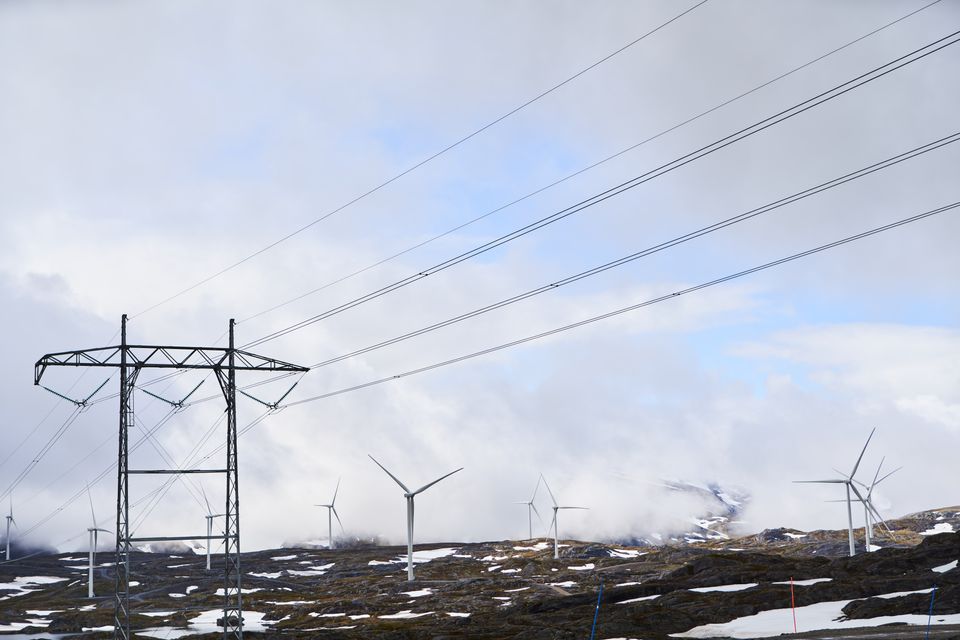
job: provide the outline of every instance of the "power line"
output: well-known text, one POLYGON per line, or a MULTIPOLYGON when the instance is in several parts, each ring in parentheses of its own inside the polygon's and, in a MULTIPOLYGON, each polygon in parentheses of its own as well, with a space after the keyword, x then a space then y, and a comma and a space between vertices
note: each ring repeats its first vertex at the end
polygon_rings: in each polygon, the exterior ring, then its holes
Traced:
POLYGON ((158 307, 207 283, 250 260, 270 250, 319 223, 371 195, 430 162, 538 101, 654 34, 709 1, 700 1, 611 53, 507 112, 374 187, 273 242, 149 307, 132 316, 132 318, 138 317, 158 307))
POLYGON ((376 261, 368 265, 239 320, 238 324, 263 316, 328 288, 346 281, 445 237, 548 190, 584 173, 615 159, 714 112, 833 55, 914 15, 942 1, 934 0, 927 4, 868 32, 846 43, 797 66, 693 116, 602 159, 573 172, 507 203, 455 226, 447 230, 376 261))
MULTIPOLYGON (((134 533, 157 507, 162 499, 173 485, 174 479, 170 478, 151 494, 156 494, 151 503, 144 510, 137 519, 132 528, 134 533)), ((186 459, 180 469, 194 469, 227 446, 225 442, 194 462, 190 461, 213 433, 213 427, 204 438, 198 442, 186 459)), ((244 427, 238 431, 237 438, 242 436, 272 414, 273 410, 267 410, 244 427)), ((134 502, 134 506, 143 501, 134 502)))
MULTIPOLYGON (((23 536, 28 535, 48 522, 67 507, 85 494, 86 490, 86 486, 84 486, 53 511, 22 533, 23 536)), ((94 486, 116 467, 118 463, 114 462, 109 465, 89 482, 89 486, 94 486)), ((170 410, 158 423, 151 428, 150 433, 154 433, 167 424, 172 417, 177 412, 170 410)), ((147 440, 145 436, 129 447, 132 453, 147 440)))
POLYGON ((241 348, 250 348, 289 334, 404 287, 510 242, 607 200, 692 162, 704 157, 862 86, 960 41, 958 30, 799 103, 640 175, 527 225, 391 284, 281 329, 246 344, 241 348))
POLYGON ((67 418, 41 448, 35 456, 14 479, 7 488, 0 496, 0 500, 10 495, 36 466, 42 459, 56 444, 63 436, 69 428, 78 418, 82 411, 81 407, 76 406, 67 418))
POLYGON ((765 270, 849 243, 937 215, 960 207, 959 201, 878 227, 820 246, 725 276, 583 320, 478 351, 401 373, 345 388, 291 402, 286 405, 290 407, 356 391, 443 367, 537 340, 666 301, 694 292, 765 270))
POLYGON ((914 158, 960 140, 960 131, 935 141, 899 154, 842 176, 803 190, 740 214, 687 233, 620 258, 496 302, 410 332, 311 365, 311 369, 329 365, 419 336, 487 313, 599 274, 736 224, 749 220, 793 203, 914 158))

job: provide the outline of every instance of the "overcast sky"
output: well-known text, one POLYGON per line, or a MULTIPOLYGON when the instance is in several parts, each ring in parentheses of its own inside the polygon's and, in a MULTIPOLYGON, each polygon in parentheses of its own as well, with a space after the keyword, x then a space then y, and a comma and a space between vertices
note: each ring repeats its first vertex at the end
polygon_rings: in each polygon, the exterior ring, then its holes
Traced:
MULTIPOLYGON (((32 385, 33 363, 44 353, 116 343, 121 313, 131 314, 130 341, 148 344, 220 344, 230 318, 237 318, 237 343, 244 344, 424 269, 644 173, 951 33, 960 21, 960 1, 943 0, 863 40, 584 173, 349 279, 325 286, 622 151, 929 4, 911 1, 750 3, 710 0, 667 26, 446 153, 202 286, 168 298, 337 209, 666 22, 696 2, 156 2, 5 2, 0 5, 0 435, 0 492, 29 469, 12 494, 19 528, 30 529, 116 461, 117 403, 106 399, 83 412, 36 464, 32 462, 70 416, 73 406, 32 385)), ((370 452, 407 483, 418 486, 458 466, 466 469, 418 497, 418 540, 484 540, 526 536, 525 501, 542 471, 562 502, 592 507, 565 517, 560 534, 598 540, 679 526, 697 507, 656 487, 663 477, 741 488, 752 495, 743 527, 841 528, 845 519, 835 488, 790 484, 848 471, 871 428, 878 428, 858 477, 867 481, 880 462, 905 468, 877 490, 887 517, 957 503, 955 453, 960 442, 959 209, 796 262, 512 349, 278 412, 240 438, 242 547, 252 550, 325 535, 326 516, 311 505, 326 501, 342 476, 338 507, 347 531, 402 541, 405 513, 400 489, 366 457, 370 452)), ((818 107, 514 242, 337 316, 251 348, 258 353, 308 366, 540 286, 786 196, 958 131, 960 46, 955 44, 818 107)), ((286 398, 291 402, 412 370, 660 296, 959 200, 960 145, 954 144, 648 258, 421 337, 314 370, 286 398)), ((221 416, 222 402, 214 398, 174 415, 155 434, 164 451, 181 464, 221 416)), ((204 531, 197 488, 177 484, 139 527, 139 533, 182 535, 204 531)), ((82 549, 90 512, 84 497, 29 534, 31 540, 82 549)), ((111 372, 50 369, 43 383, 76 398, 92 392, 111 372)), ((111 472, 91 488, 101 523, 112 527, 116 476, 111 472)), ((138 391, 136 441, 168 413, 163 404, 138 391)), ((192 372, 148 388, 170 399, 185 396, 204 376, 192 372)), ((152 441, 130 456, 134 467, 164 466, 152 441)), ((249 391, 272 402, 293 383, 285 379, 249 391)), ((244 397, 238 406, 241 427, 261 415, 263 407, 244 397)), ((197 449, 204 455, 224 440, 222 424, 197 449)), ((206 479, 203 490, 222 505, 223 482, 206 479)), ((157 482, 132 480, 132 504, 157 482)), ((211 377, 193 398, 218 394, 211 377)), ((98 397, 117 392, 115 375, 98 397)))

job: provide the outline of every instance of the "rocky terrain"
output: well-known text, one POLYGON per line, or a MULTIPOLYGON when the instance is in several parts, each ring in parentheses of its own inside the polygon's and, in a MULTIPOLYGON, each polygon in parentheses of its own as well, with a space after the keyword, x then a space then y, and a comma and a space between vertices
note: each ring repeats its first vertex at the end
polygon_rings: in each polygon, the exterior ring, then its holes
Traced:
MULTIPOLYGON (((602 582, 596 638, 763 637, 792 632, 791 579, 796 608, 798 638, 923 638, 934 584, 933 638, 960 638, 960 532, 960 507, 915 514, 889 522, 893 535, 878 530, 875 542, 881 550, 846 558, 846 532, 777 529, 746 537, 657 546, 625 546, 565 541, 555 561, 548 540, 418 545, 416 582, 407 583, 401 547, 367 547, 336 549, 284 549, 243 554, 245 633, 253 637, 316 638, 479 638, 553 639, 588 638, 602 582), (814 630, 836 628, 825 635, 814 630)), ((112 637, 112 553, 98 554, 97 599, 86 599, 86 554, 38 555, 0 566, 0 633, 13 638, 112 637)), ((132 568, 134 625, 138 637, 173 638, 217 633, 222 572, 205 572, 203 556, 136 552, 132 568)))

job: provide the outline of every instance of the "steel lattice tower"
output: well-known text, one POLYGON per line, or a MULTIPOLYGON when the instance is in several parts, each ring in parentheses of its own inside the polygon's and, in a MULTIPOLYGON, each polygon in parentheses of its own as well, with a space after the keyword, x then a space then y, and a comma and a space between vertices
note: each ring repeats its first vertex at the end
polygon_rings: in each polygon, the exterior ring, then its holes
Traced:
POLYGON ((39 384, 46 367, 59 366, 118 368, 120 372, 115 597, 115 640, 131 640, 129 591, 130 579, 130 552, 132 543, 205 539, 208 545, 220 536, 202 535, 131 537, 129 514, 129 474, 158 474, 169 475, 195 473, 220 474, 226 475, 226 523, 223 539, 225 548, 223 637, 242 639, 242 578, 240 560, 239 475, 237 440, 236 377, 237 371, 254 371, 276 373, 304 373, 307 368, 236 349, 234 338, 234 319, 229 321, 229 341, 227 347, 196 347, 128 344, 126 332, 127 316, 123 314, 121 322, 121 345, 44 355, 35 365, 35 384, 39 384), (131 469, 129 465, 129 431, 134 425, 134 390, 137 379, 143 369, 203 370, 214 371, 226 402, 227 442, 227 456, 225 469, 131 469))

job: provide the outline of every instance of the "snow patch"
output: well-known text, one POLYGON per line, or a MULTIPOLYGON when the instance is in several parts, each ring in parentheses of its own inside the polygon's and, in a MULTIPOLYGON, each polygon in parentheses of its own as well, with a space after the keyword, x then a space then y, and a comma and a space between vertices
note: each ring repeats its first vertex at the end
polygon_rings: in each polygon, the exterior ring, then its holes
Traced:
POLYGON ((414 613, 410 610, 404 610, 397 613, 377 616, 381 619, 409 619, 421 617, 433 614, 434 612, 432 611, 420 613, 414 613))
POLYGON ((951 561, 952 562, 932 568, 932 571, 939 573, 944 573, 951 570, 955 569, 958 565, 958 560, 951 561))
POLYGON ((922 532, 918 535, 928 536, 926 535, 933 535, 943 533, 952 533, 954 530, 952 524, 944 522, 937 524, 932 528, 922 532))
MULTIPOLYGON (((670 636, 681 638, 702 638, 727 637, 740 639, 753 638, 760 638, 779 635, 792 628, 792 612, 789 607, 764 611, 750 616, 738 618, 729 622, 704 625, 670 636)), ((912 625, 927 625, 928 615, 912 614, 861 619, 843 620, 842 608, 852 600, 844 600, 819 603, 795 608, 799 628, 804 631, 866 627, 874 627, 896 623, 902 623, 912 625)), ((950 614, 933 617, 933 624, 960 624, 960 614, 950 614)))
POLYGON ((758 583, 744 583, 740 584, 734 584, 706 587, 702 587, 687 589, 690 591, 702 593, 711 592, 732 592, 744 590, 758 586, 758 583))

